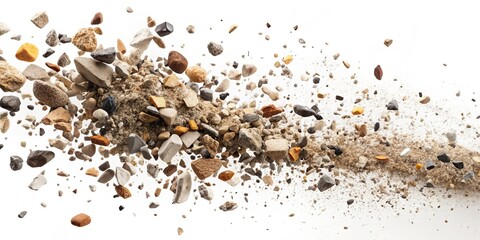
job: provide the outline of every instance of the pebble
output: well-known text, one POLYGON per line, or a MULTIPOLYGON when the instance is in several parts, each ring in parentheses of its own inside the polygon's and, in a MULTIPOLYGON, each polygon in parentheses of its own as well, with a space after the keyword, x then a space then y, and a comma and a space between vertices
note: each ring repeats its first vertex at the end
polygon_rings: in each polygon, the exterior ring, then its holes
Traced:
POLYGON ((130 7, 127 7, 126 9, 127 13, 132 13, 133 11, 134 10, 130 7))
POLYGON ((177 75, 173 74, 169 75, 163 79, 163 83, 165 87, 167 87, 172 88, 177 87, 181 85, 181 83, 177 75))
POLYGON ((355 106, 352 111, 352 114, 355 115, 359 115, 363 114, 364 110, 364 108, 359 106, 355 106))
POLYGON ((213 101, 213 90, 205 88, 204 88, 200 90, 200 96, 203 100, 208 101, 213 101))
POLYGON ((91 192, 96 192, 96 185, 89 185, 89 188, 91 192))
POLYGON ((13 155, 11 156, 10 157, 10 167, 13 171, 17 171, 22 169, 23 165, 23 159, 19 156, 13 155))
POLYGON ((91 25, 97 25, 102 23, 103 21, 103 14, 101 12, 97 12, 94 16, 91 21, 91 25))
POLYGON ((45 39, 46 44, 50 46, 50 47, 54 47, 58 45, 59 41, 58 35, 57 34, 55 30, 50 30, 52 31, 49 31, 46 37, 46 41, 45 39))
POLYGON ((68 95, 64 92, 49 82, 40 81, 36 80, 38 81, 34 81, 33 88, 33 93, 36 98, 41 102, 46 105, 53 108, 61 107, 67 105, 69 101, 68 95))
POLYGON ((10 38, 13 40, 20 41, 22 37, 22 35, 20 35, 16 34, 18 35, 14 35, 10 38))
POLYGON ((2 112, 4 113, 0 113, 0 132, 5 133, 7 132, 10 126, 10 122, 8 117, 8 113, 6 112, 2 112))
POLYGON ((110 140, 107 138, 101 135, 95 135, 90 137, 90 141, 94 144, 105 146, 108 146, 110 144, 110 140))
POLYGON ((53 49, 49 48, 48 48, 42 56, 45 58, 47 58, 55 53, 55 51, 53 49))
POLYGON ((126 48, 124 44, 121 40, 122 39, 117 39, 117 48, 118 52, 123 53, 121 54, 125 54, 127 52, 126 48))
POLYGON ((109 97, 105 98, 102 104, 102 109, 106 111, 109 115, 111 115, 115 112, 116 108, 116 104, 115 100, 113 96, 107 96, 109 97))
POLYGON ((449 163, 450 161, 450 157, 445 153, 443 153, 437 156, 437 158, 438 160, 445 163, 449 163))
POLYGON ((228 32, 229 34, 236 30, 238 27, 238 25, 234 24, 233 23, 230 27, 228 32))
POLYGON ((159 165, 148 163, 147 166, 147 173, 154 178, 157 178, 160 171, 160 169, 159 165))
POLYGON ((53 159, 55 157, 55 153, 51 151, 45 150, 37 150, 30 152, 30 153, 27 158, 27 163, 30 167, 34 168, 43 166, 53 159))
POLYGON ((400 154, 400 157, 404 157, 408 156, 411 151, 411 149, 410 148, 406 148, 403 150, 402 151, 400 154))
POLYGON ((222 167, 222 161, 219 159, 214 158, 212 159, 200 158, 202 159, 195 160, 191 162, 191 165, 192 169, 196 175, 200 180, 203 180, 211 176, 216 172, 222 167))
POLYGON ((57 61, 57 65, 61 67, 65 67, 69 65, 71 62, 71 61, 68 55, 66 54, 68 53, 63 53, 59 58, 57 61))
POLYGON ((50 80, 50 77, 45 69, 39 66, 34 64, 29 64, 22 73, 28 80, 39 80, 46 81, 50 80))
POLYGON ((456 142, 457 136, 456 132, 454 131, 450 131, 452 132, 447 132, 445 135, 447 138, 449 142, 456 142))
POLYGON ((107 64, 110 64, 114 62, 116 57, 116 51, 114 47, 109 47, 109 48, 98 50, 96 50, 91 53, 91 57, 96 60, 107 64))
POLYGON ((374 125, 374 130, 375 132, 379 130, 380 128, 380 123, 378 122, 377 121, 374 125))
POLYGON ((171 23, 167 22, 164 22, 156 26, 155 31, 160 37, 163 37, 168 35, 172 33, 173 33, 174 29, 173 25, 171 23))
POLYGON ((71 220, 71 224, 78 227, 83 227, 91 223, 91 217, 89 215, 82 213, 75 215, 71 220))
POLYGON ((87 144, 89 145, 86 145, 82 147, 81 148, 81 152, 86 155, 90 157, 93 157, 95 155, 96 151, 96 145, 92 144, 87 144))
POLYGON ((50 62, 46 62, 45 65, 49 68, 57 73, 60 72, 61 68, 56 64, 50 62))
POLYGON ((0 107, 12 112, 17 112, 21 109, 20 108, 21 103, 19 98, 15 96, 3 96, 0 100, 0 107))
POLYGON ((109 161, 106 161, 104 162, 98 167, 100 171, 104 171, 110 168, 110 166, 109 161))
POLYGON ((384 41, 384 45, 387 47, 389 47, 393 42, 393 40, 391 39, 385 39, 384 41))
POLYGON ((154 36, 153 39, 154 42, 159 48, 164 49, 166 48, 166 46, 162 39, 160 37, 156 36, 154 36))
POLYGON ((188 62, 186 58, 183 55, 176 51, 170 51, 168 56, 167 63, 166 65, 175 72, 179 74, 183 73, 187 68, 188 64, 188 62))
POLYGON ((240 80, 242 75, 241 71, 235 69, 231 69, 233 70, 230 70, 228 74, 228 78, 232 80, 240 80))
POLYGON ((213 191, 208 187, 202 184, 198 186, 198 191, 201 197, 209 201, 211 201, 213 198, 213 191))
POLYGON ((110 181, 115 175, 115 171, 111 169, 108 169, 104 171, 100 176, 97 181, 100 183, 106 183, 110 181))
POLYGON ((154 36, 148 28, 144 28, 137 32, 130 43, 130 47, 131 46, 138 49, 143 50, 147 49, 150 43, 154 36))
POLYGON ((139 120, 145 123, 151 123, 159 121, 159 118, 157 117, 144 112, 141 112, 138 117, 139 120))
POLYGON ((189 197, 192 187, 192 179, 190 174, 189 171, 184 172, 178 176, 176 181, 177 183, 175 194, 173 198, 173 203, 182 203, 187 201, 189 197))
POLYGON ((223 53, 223 48, 220 44, 213 42, 209 42, 207 46, 207 48, 209 52, 212 56, 217 56, 223 53))
POLYGON ((207 77, 207 71, 205 70, 201 67, 197 65, 196 65, 186 69, 185 74, 187 75, 191 82, 201 83, 205 82, 205 81, 207 77))
POLYGON ((367 134, 367 128, 366 124, 363 124, 359 126, 358 129, 358 133, 359 137, 365 137, 367 134))
POLYGON ((464 167, 464 163, 461 161, 452 161, 452 164, 458 169, 463 169, 464 167))
POLYGON ((223 204, 219 206, 219 209, 223 211, 229 211, 234 210, 239 206, 234 202, 232 202, 228 201, 223 204))
POLYGON ((15 57, 19 60, 27 62, 33 62, 37 59, 39 51, 37 47, 34 44, 30 43, 25 43, 21 45, 16 52, 15 57))
POLYGON ((128 153, 133 154, 134 154, 141 150, 140 149, 141 147, 146 146, 146 144, 143 139, 138 136, 137 134, 133 133, 131 133, 127 139, 127 145, 128 153))
POLYGON ((426 96, 424 97, 420 100, 421 105, 422 104, 426 104, 430 102, 430 97, 428 96, 426 96))
POLYGON ((218 178, 223 181, 228 181, 233 178, 233 176, 236 174, 232 171, 230 170, 226 170, 222 172, 218 175, 218 178))
POLYGON ((85 173, 85 174, 89 176, 98 177, 99 173, 99 172, 96 168, 92 167, 92 168, 87 169, 85 173))
POLYGON ((50 125, 55 123, 64 122, 70 122, 71 116, 71 115, 66 109, 62 107, 59 107, 54 110, 48 113, 41 121, 42 123, 46 125, 50 125))
POLYGON ((189 25, 186 27, 186 31, 190 34, 196 33, 195 32, 195 26, 191 25, 189 25))
POLYGON ((474 156, 476 157, 472 157, 472 160, 477 163, 480 163, 480 157, 474 156))
POLYGON ((0 23, 0 36, 1 36, 9 32, 10 30, 10 29, 5 23, 1 22, 0 23))
POLYGON ((368 158, 364 156, 359 156, 358 162, 356 163, 356 167, 361 168, 359 169, 363 169, 366 165, 368 162, 368 158))
POLYGON ((173 157, 178 153, 181 148, 183 144, 182 140, 181 139, 178 135, 174 134, 172 134, 169 139, 166 140, 161 146, 159 150, 158 155, 160 159, 167 163, 170 163, 173 157))
POLYGON ((467 181, 475 177, 475 175, 474 171, 470 171, 466 173, 463 177, 463 179, 467 181))
POLYGON ((351 199, 347 200, 347 205, 350 205, 354 203, 354 199, 351 199))
POLYGON ((265 141, 265 151, 268 157, 275 160, 280 160, 286 157, 289 149, 289 142, 285 139, 270 139, 265 141))
POLYGON ((263 112, 262 116, 266 118, 269 118, 275 115, 279 114, 283 112, 284 111, 280 109, 275 106, 276 105, 271 104, 269 105, 264 106, 261 108, 262 114, 263 112))
POLYGON ((24 218, 27 213, 27 211, 23 211, 19 213, 18 216, 20 218, 24 218))
POLYGON ((65 149, 65 148, 68 144, 68 140, 64 139, 55 138, 53 139, 49 139, 48 141, 50 146, 58 149, 61 150, 65 149))
POLYGON ((31 22, 36 26, 41 29, 49 23, 49 19, 47 14, 45 13, 47 12, 40 12, 36 14, 31 18, 31 22))
POLYGON ((258 151, 261 149, 262 145, 262 139, 260 135, 252 129, 241 128, 239 132, 238 139, 238 144, 243 147, 249 149, 253 151, 258 151))
POLYGON ((182 141, 184 146, 187 148, 188 148, 199 138, 201 134, 199 132, 195 131, 189 131, 181 135, 181 137, 180 137, 182 141))
POLYGON ((257 71, 257 67, 253 64, 244 64, 242 67, 242 76, 244 77, 248 77, 252 75, 257 71))
POLYGON ((334 186, 335 186, 335 179, 330 176, 331 175, 325 174, 319 179, 317 186, 320 192, 322 192, 334 186))
POLYGON ((434 165, 433 161, 427 160, 424 165, 426 170, 433 170, 431 169, 435 168, 435 163, 434 165))
POLYGON ((159 113, 161 117, 165 122, 168 125, 172 125, 177 115, 177 111, 173 108, 163 108, 159 110, 159 113))
POLYGON ((126 185, 130 179, 130 172, 121 167, 116 167, 115 172, 115 176, 118 183, 118 184, 122 185, 126 185))
POLYGON ((107 119, 108 117, 108 113, 104 110, 100 108, 100 109, 95 110, 92 114, 93 117, 99 121, 102 121, 107 119))
POLYGON ((374 70, 374 76, 375 76, 377 80, 381 80, 383 76, 383 71, 380 65, 377 65, 374 70))
POLYGON ((311 109, 306 106, 300 105, 294 105, 293 109, 295 113, 301 116, 302 117, 309 117, 315 115, 315 111, 311 109))
POLYGON ((32 180, 28 187, 33 190, 37 191, 38 190, 47 183, 47 180, 43 174, 42 173, 38 175, 32 180))
POLYGON ((224 92, 229 89, 230 84, 230 80, 227 78, 225 78, 217 87, 215 90, 215 92, 224 92))
POLYGON ((95 30, 92 28, 81 28, 74 36, 72 40, 72 44, 78 48, 80 50, 87 52, 93 52, 97 47, 97 41, 95 33, 95 30))
POLYGON ((388 111, 389 110, 397 110, 399 109, 398 102, 396 100, 392 100, 386 105, 388 111))
POLYGON ((113 69, 109 66, 103 63, 97 61, 93 59, 82 57, 76 57, 74 61, 77 71, 86 79, 96 85, 100 87, 108 88, 113 80, 114 80, 113 75, 113 69))

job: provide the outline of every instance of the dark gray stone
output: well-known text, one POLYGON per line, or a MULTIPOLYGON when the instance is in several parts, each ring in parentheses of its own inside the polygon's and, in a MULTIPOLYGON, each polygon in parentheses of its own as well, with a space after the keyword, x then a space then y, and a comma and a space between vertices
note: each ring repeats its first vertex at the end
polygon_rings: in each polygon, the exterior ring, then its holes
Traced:
POLYGON ((100 171, 104 171, 110 168, 110 165, 108 161, 106 161, 100 165, 99 168, 100 171))
POLYGON ((388 111, 389 110, 397 110, 399 109, 398 102, 396 100, 392 100, 386 105, 388 111))
POLYGON ((23 211, 19 213, 18 216, 20 218, 24 218, 27 213, 27 211, 23 211))
POLYGON ((306 106, 300 105, 294 105, 293 109, 295 113, 303 117, 309 117, 315 115, 315 111, 311 109, 306 106))
POLYGON ((69 57, 66 53, 63 53, 59 58, 57 62, 57 66, 58 64, 60 67, 64 67, 68 66, 71 62, 70 58, 69 57))
POLYGON ((99 50, 95 50, 95 51, 91 53, 92 58, 93 58, 98 61, 109 64, 113 63, 115 60, 116 55, 116 51, 114 47, 110 47, 105 49, 99 50))
POLYGON ((57 34, 55 30, 51 30, 47 35, 46 40, 45 39, 46 44, 50 46, 50 47, 54 47, 59 44, 59 39, 57 34))
POLYGON ((0 107, 13 112, 18 112, 20 109, 21 102, 19 98, 15 96, 3 96, 0 100, 0 107))
POLYGON ((452 161, 452 164, 458 169, 463 169, 464 167, 464 163, 461 161, 452 161))
POLYGON ((114 97, 110 96, 109 96, 103 101, 102 105, 102 109, 106 111, 109 115, 111 115, 115 112, 116 108, 116 103, 114 97))
POLYGON ((222 52, 223 54, 223 48, 220 44, 213 42, 209 42, 209 45, 208 43, 207 48, 210 54, 214 55, 212 56, 217 56, 221 54, 222 52))
POLYGON ((324 174, 320 179, 317 185, 318 188, 320 192, 322 192, 334 186, 335 186, 335 182, 334 178, 333 178, 329 175, 328 174, 324 174))
POLYGON ((44 54, 42 56, 45 58, 47 58, 55 53, 55 51, 53 50, 54 49, 48 48, 44 54))
POLYGON ((27 163, 30 167, 34 168, 37 167, 41 167, 43 166, 54 158, 55 156, 54 152, 46 150, 35 150, 37 151, 32 151, 29 155, 27 159, 27 163))
POLYGON ((260 119, 260 116, 257 114, 244 114, 243 117, 243 121, 246 122, 250 123, 256 121, 260 119))
POLYGON ((127 148, 129 153, 132 154, 136 153, 144 146, 146 146, 146 144, 137 134, 133 133, 131 133, 127 139, 127 148))
POLYGON ((174 31, 174 28, 172 24, 167 22, 164 22, 156 26, 155 31, 160 37, 162 37, 166 36, 170 34, 174 31))
POLYGON ((212 101, 213 99, 213 90, 205 88, 204 88, 200 90, 200 96, 203 100, 208 101, 212 101))
POLYGON ((299 140, 297 144, 297 146, 301 148, 305 147, 308 143, 308 137, 306 136, 302 136, 299 140))
POLYGON ((445 153, 443 153, 437 156, 437 158, 438 160, 445 163, 449 163, 450 161, 450 157, 445 153))
POLYGON ((11 155, 13 156, 10 156, 10 167, 13 171, 17 171, 21 169, 23 166, 23 159, 20 157, 15 155, 11 155))
POLYGON ((100 176, 97 181, 101 183, 106 183, 110 181, 115 175, 115 171, 111 169, 107 169, 107 170, 103 172, 100 176))

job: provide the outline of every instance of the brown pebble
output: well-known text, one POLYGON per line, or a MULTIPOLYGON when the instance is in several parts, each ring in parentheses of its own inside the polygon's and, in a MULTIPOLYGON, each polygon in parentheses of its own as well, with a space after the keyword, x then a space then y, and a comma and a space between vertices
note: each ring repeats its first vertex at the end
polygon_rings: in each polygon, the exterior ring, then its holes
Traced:
POLYGON ((235 173, 233 171, 229 170, 224 170, 226 171, 221 172, 218 176, 219 179, 223 181, 227 181, 231 179, 234 175, 235 173))
POLYGON ((428 96, 423 97, 420 101, 420 103, 425 104, 429 103, 430 101, 430 97, 428 96))
POLYGON ((91 21, 91 25, 97 25, 102 23, 103 21, 103 14, 101 12, 97 12, 94 16, 91 21))
POLYGON ((263 113, 263 117, 268 118, 272 116, 276 115, 284 111, 278 108, 272 104, 269 105, 267 105, 261 108, 261 110, 263 113))
POLYGON ((98 145, 107 146, 110 144, 110 140, 107 138, 103 136, 99 135, 94 135, 96 136, 91 136, 90 139, 91 142, 98 145))
POLYGON ((377 65, 374 70, 374 76, 375 76, 377 80, 381 80, 383 76, 383 71, 380 65, 377 65))
POLYGON ((175 72, 179 74, 183 73, 187 68, 188 64, 188 62, 186 58, 183 55, 176 51, 170 51, 169 56, 168 54, 167 66, 175 72))
POLYGON ((388 47, 393 43, 393 40, 391 39, 385 39, 384 41, 384 45, 388 47))
POLYGON ((89 215, 82 213, 75 215, 71 220, 71 224, 78 227, 82 227, 87 225, 91 223, 91 217, 89 215))
POLYGON ((115 185, 115 190, 119 196, 125 199, 126 199, 132 196, 132 195, 128 188, 125 187, 121 185, 117 185, 116 187, 115 185))
POLYGON ((53 63, 47 62, 45 63, 47 67, 57 72, 60 72, 61 69, 59 65, 53 63))
POLYGON ((125 46, 123 42, 119 39, 117 39, 117 51, 123 53, 121 54, 125 54, 127 51, 125 46))

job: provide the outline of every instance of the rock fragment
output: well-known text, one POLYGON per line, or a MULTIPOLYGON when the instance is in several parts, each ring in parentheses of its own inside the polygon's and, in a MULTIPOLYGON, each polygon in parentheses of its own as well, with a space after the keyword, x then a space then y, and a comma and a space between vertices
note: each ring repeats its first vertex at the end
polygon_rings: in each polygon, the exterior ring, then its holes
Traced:
POLYGON ((458 169, 463 169, 464 167, 464 163, 461 161, 452 161, 452 164, 458 169))
POLYGON ((45 150, 35 150, 30 153, 27 158, 27 163, 30 167, 34 168, 43 166, 53 159, 55 157, 55 153, 51 151, 45 150))
POLYGON ((15 57, 19 60, 27 62, 33 62, 37 59, 38 55, 38 49, 34 44, 30 43, 23 43, 18 49, 15 55, 15 57))
POLYGON ((142 50, 144 50, 148 48, 149 44, 153 38, 153 35, 148 28, 144 28, 137 32, 134 37, 130 44, 132 47, 142 50))
POLYGON ((132 196, 132 195, 129 189, 125 187, 122 185, 117 185, 116 187, 115 185, 115 190, 118 195, 123 198, 126 199, 132 196))
POLYGON ((374 70, 374 76, 375 76, 377 80, 381 80, 383 76, 383 71, 380 65, 377 65, 374 70))
POLYGON ((154 178, 157 178, 160 171, 160 167, 158 165, 149 163, 147 165, 147 173, 154 178))
POLYGON ((181 148, 183 144, 181 139, 180 138, 177 134, 172 134, 169 139, 166 140, 161 146, 159 150, 158 155, 160 159, 167 163, 170 163, 172 159, 178 152, 181 148))
POLYGON ((0 113, 0 132, 2 133, 6 133, 8 130, 10 126, 10 121, 8 117, 8 112, 4 112, 0 113))
POLYGON ((128 182, 130 178, 130 173, 125 169, 121 167, 116 167, 115 172, 115 176, 118 183, 118 184, 122 185, 126 185, 128 182))
POLYGON ((301 116, 302 117, 309 117, 315 115, 315 111, 312 109, 311 109, 306 106, 300 105, 294 105, 293 109, 295 113, 301 116))
POLYGON ((166 65, 176 73, 180 74, 184 72, 187 69, 188 63, 187 59, 186 59, 183 55, 176 51, 170 51, 169 55, 168 56, 167 63, 166 65))
POLYGON ((161 117, 165 122, 168 125, 172 125, 177 115, 177 111, 173 108, 163 108, 159 110, 159 113, 161 117))
POLYGON ((25 76, 23 76, 21 72, 14 67, 9 64, 5 61, 0 61, 0 88, 5 92, 11 92, 19 90, 24 84, 26 80, 25 76))
POLYGON ((388 111, 389 110, 398 110, 399 108, 398 103, 397 101, 393 99, 394 100, 391 100, 386 106, 388 111))
POLYGON ((435 166, 435 165, 433 161, 429 160, 427 160, 424 165, 426 170, 431 170, 436 167, 435 166))
POLYGON ((9 32, 10 30, 10 29, 5 23, 1 22, 0 23, 0 36, 1 36, 9 32))
POLYGON ((195 26, 191 25, 189 25, 186 27, 186 31, 190 34, 196 33, 195 32, 195 26))
POLYGON ((20 108, 21 103, 19 98, 15 96, 3 96, 0 100, 0 107, 12 112, 17 112, 21 109, 20 108))
POLYGON ((41 121, 42 123, 46 125, 50 125, 55 123, 66 122, 70 122, 71 117, 72 117, 70 113, 64 108, 63 107, 59 107, 54 110, 48 113, 41 121))
POLYGON ((247 148, 253 151, 257 151, 261 149, 262 145, 262 140, 260 135, 252 129, 241 128, 239 132, 238 139, 238 144, 243 147, 247 148))
POLYGON ((421 105, 422 104, 426 104, 430 102, 430 97, 428 96, 426 96, 424 97, 420 100, 421 105))
POLYGON ((54 47, 59 44, 59 39, 57 34, 55 30, 50 30, 52 31, 49 31, 46 37, 46 41, 45 39, 46 44, 50 46, 50 47, 54 47))
POLYGON ((47 180, 43 174, 42 172, 41 174, 37 175, 32 181, 29 185, 28 187, 33 190, 36 191, 38 190, 47 183, 47 180))
POLYGON ((450 157, 445 153, 443 153, 437 156, 437 158, 438 160, 445 163, 449 163, 450 161, 450 157))
POLYGON ((213 198, 213 191, 208 187, 202 184, 198 186, 198 189, 200 196, 201 197, 209 201, 211 201, 213 198))
POLYGON ((23 211, 19 213, 18 216, 20 218, 24 218, 26 216, 27 212, 28 211, 23 211))
POLYGON ((111 169, 108 169, 104 171, 100 176, 97 181, 100 183, 106 183, 110 181, 115 175, 115 171, 111 169))
POLYGON ((97 25, 102 23, 103 21, 103 14, 101 12, 97 12, 94 16, 91 21, 91 25, 97 25))
POLYGON ((384 45, 387 47, 389 47, 393 42, 393 40, 391 39, 385 39, 384 41, 384 45))
POLYGON ((208 43, 207 48, 209 52, 212 56, 217 56, 223 53, 223 48, 220 44, 213 42, 209 42, 209 45, 208 43))
POLYGON ((140 138, 137 134, 133 133, 131 133, 128 138, 127 140, 127 144, 128 152, 131 154, 137 153, 140 149, 141 147, 146 146, 146 144, 143 139, 140 138))
POLYGON ((210 159, 200 158, 202 159, 195 160, 191 162, 191 165, 192 169, 196 175, 200 180, 203 180, 209 177, 219 170, 222 166, 222 161, 219 159, 214 158, 210 159))
POLYGON ((45 11, 35 14, 31 19, 31 22, 36 26, 41 29, 48 24, 49 20, 48 16, 45 11))
POLYGON ((199 138, 201 134, 199 132, 195 131, 188 131, 180 136, 181 139, 185 147, 188 148, 199 138))
POLYGON ((257 71, 257 67, 253 64, 244 64, 242 67, 242 76, 244 77, 248 77, 252 75, 257 71))
POLYGON ((280 160, 286 157, 289 149, 289 145, 287 140, 285 139, 270 139, 265 141, 266 150, 265 151, 268 157, 275 160, 280 160))
POLYGON ((59 58, 57 61, 57 65, 60 67, 64 67, 68 66, 71 62, 71 61, 68 55, 66 54, 68 53, 63 53, 59 58))
POLYGON ((322 192, 334 186, 335 186, 335 182, 334 178, 333 178, 329 175, 328 174, 324 174, 320 179, 317 185, 317 186, 321 193, 322 192))
POLYGON ((71 220, 71 224, 78 227, 83 227, 91 223, 91 217, 89 215, 82 213, 75 215, 71 220))
POLYGON ((23 165, 23 159, 19 156, 13 155, 11 156, 10 157, 10 167, 13 171, 17 171, 22 169, 23 165))
POLYGON ((189 108, 195 107, 199 102, 197 95, 193 90, 188 89, 183 100, 186 106, 189 108))
POLYGON ((220 210, 225 211, 229 211, 234 210, 239 206, 234 202, 228 201, 226 202, 220 206, 219 207, 220 210))
POLYGON ((113 63, 115 61, 116 53, 115 49, 114 47, 110 47, 108 48, 99 50, 95 50, 95 51, 91 53, 91 57, 96 60, 104 63, 109 64, 113 63))
POLYGON ((67 105, 69 100, 67 94, 52 84, 48 82, 40 81, 35 81, 33 85, 33 93, 36 98, 41 102, 46 105, 53 108, 61 107, 67 105))
POLYGON ((198 83, 202 83, 205 82, 207 75, 207 71, 206 71, 201 67, 196 65, 186 69, 185 74, 189 77, 190 81, 198 83))
POLYGON ((50 77, 45 69, 39 66, 34 64, 29 64, 22 73, 26 79, 31 80, 38 80, 47 81, 51 78, 50 77))
POLYGON ((155 28, 155 32, 161 37, 167 36, 168 35, 172 33, 173 33, 174 29, 173 25, 171 23, 167 22, 164 22, 160 24, 155 28))
POLYGON ((74 36, 72 40, 73 45, 77 47, 79 49, 86 52, 93 52, 97 47, 97 40, 95 34, 95 30, 92 28, 81 28, 74 36))
POLYGON ((100 87, 108 88, 113 80, 113 69, 109 66, 103 63, 97 61, 93 59, 82 57, 76 57, 74 61, 77 71, 86 79, 96 85, 100 87))
POLYGON ((191 191, 192 185, 192 179, 190 174, 189 171, 185 171, 177 177, 176 183, 177 183, 175 194, 173 199, 173 203, 182 203, 187 201, 189 197, 191 191))

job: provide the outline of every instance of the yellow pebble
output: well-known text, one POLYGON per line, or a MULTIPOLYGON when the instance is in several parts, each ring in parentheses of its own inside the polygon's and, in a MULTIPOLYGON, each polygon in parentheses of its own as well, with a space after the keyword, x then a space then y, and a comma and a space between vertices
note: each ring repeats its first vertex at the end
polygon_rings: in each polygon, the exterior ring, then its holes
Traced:
POLYGON ((154 107, 159 108, 164 108, 166 107, 166 103, 164 98, 163 97, 153 96, 149 96, 148 101, 149 99, 150 105, 151 103, 154 107))
POLYGON ((300 155, 301 148, 299 147, 294 147, 290 148, 290 149, 288 153, 290 160, 290 161, 295 162, 299 159, 300 155))
POLYGON ((198 131, 199 127, 198 129, 198 126, 194 120, 190 120, 189 123, 190 130, 194 131, 198 131))
POLYGON ((173 131, 174 131, 175 134, 180 135, 184 134, 185 133, 189 130, 189 128, 181 126, 176 126, 173 131))
POLYGON ((19 60, 27 62, 32 62, 36 60, 38 56, 38 49, 34 44, 30 43, 25 43, 20 46, 15 55, 15 57, 19 60))
POLYGON ((354 115, 358 115, 363 114, 364 110, 364 108, 359 106, 357 106, 353 108, 352 113, 354 115))
POLYGON ((415 166, 416 170, 421 170, 423 168, 423 164, 419 163, 418 162, 415 166))
POLYGON ((292 62, 293 61, 293 57, 292 55, 288 55, 284 57, 283 57, 282 61, 286 64, 288 64, 292 62))
POLYGON ((375 159, 380 161, 385 162, 389 160, 389 157, 384 155, 379 155, 375 156, 375 159))

